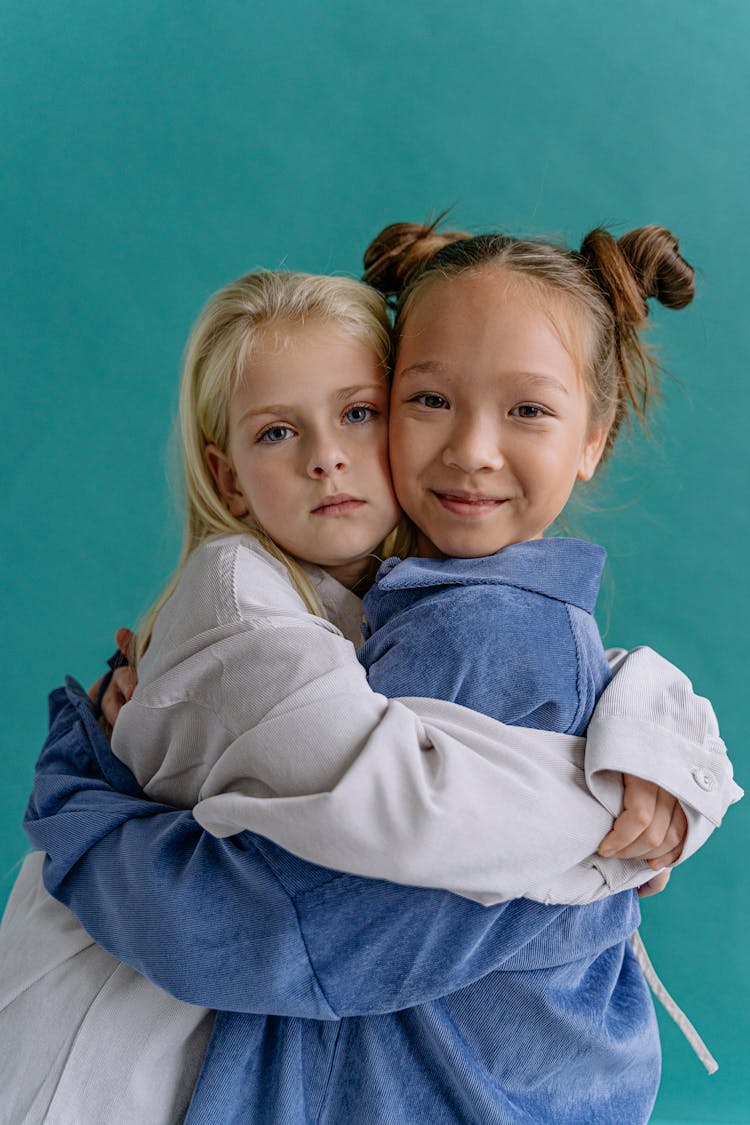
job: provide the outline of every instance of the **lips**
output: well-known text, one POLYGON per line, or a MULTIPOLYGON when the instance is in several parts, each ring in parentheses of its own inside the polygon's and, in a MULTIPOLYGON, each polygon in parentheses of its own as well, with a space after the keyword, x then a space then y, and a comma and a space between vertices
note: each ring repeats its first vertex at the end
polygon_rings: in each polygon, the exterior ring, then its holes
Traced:
POLYGON ((456 515, 472 517, 478 517, 495 512, 507 502, 509 498, 457 490, 443 491, 432 490, 434 495, 442 507, 456 515))
POLYGON ((333 494, 324 498, 312 511, 312 515, 327 516, 345 515, 358 510, 365 505, 365 501, 349 494, 333 494))

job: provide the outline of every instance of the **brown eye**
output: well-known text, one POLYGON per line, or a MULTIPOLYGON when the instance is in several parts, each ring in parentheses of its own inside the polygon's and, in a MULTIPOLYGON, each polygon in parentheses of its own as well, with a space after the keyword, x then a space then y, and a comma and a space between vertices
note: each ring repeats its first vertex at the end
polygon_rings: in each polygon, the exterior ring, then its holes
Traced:
POLYGON ((442 409, 447 408, 448 404, 446 399, 441 395, 434 393, 425 393, 416 396, 411 400, 425 406, 430 409, 442 409))
POLYGON ((547 413, 543 407, 537 404, 527 404, 520 405, 511 410, 511 415, 524 419, 534 419, 542 417, 547 413))

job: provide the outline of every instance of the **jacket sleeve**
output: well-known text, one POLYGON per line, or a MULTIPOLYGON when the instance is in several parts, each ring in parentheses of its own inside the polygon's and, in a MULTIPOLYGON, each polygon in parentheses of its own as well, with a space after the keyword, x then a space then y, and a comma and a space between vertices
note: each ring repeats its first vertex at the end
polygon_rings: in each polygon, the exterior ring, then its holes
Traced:
POLYGON ((602 860, 594 853, 621 807, 621 772, 640 773, 639 767, 648 758, 646 777, 679 796, 690 821, 686 857, 707 840, 729 805, 740 797, 710 704, 694 694, 685 675, 647 649, 625 657, 595 711, 586 742, 582 738, 506 725, 468 709, 436 699, 391 699, 372 692, 338 693, 324 677, 313 683, 307 674, 253 729, 238 737, 208 774, 193 812, 197 820, 214 835, 223 836, 250 829, 309 861, 356 874, 417 886, 441 887, 487 905, 523 896, 547 903, 584 903, 647 881, 654 873, 641 861, 602 860), (254 776, 273 775, 291 745, 302 759, 308 753, 327 757, 326 783, 290 795, 260 796, 247 786, 247 762, 252 760, 254 776), (696 780, 711 761, 711 791, 696 780))
POLYGON ((113 755, 84 694, 71 683, 51 695, 51 732, 40 757, 24 826, 34 847, 48 852, 44 876, 48 891, 73 911, 99 945, 181 1000, 224 1010, 324 1019, 401 1009, 458 989, 506 963, 546 928, 562 909, 516 902, 487 909, 443 892, 407 888, 315 868, 247 832, 226 841, 203 832, 190 813, 143 799, 132 777, 113 755))

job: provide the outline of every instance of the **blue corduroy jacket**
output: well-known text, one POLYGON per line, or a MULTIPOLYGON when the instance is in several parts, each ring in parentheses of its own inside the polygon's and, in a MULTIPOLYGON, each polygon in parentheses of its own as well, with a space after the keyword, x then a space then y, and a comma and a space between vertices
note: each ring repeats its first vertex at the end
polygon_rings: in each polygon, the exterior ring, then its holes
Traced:
POLYGON ((219 840, 202 831, 190 814, 142 798, 132 777, 114 757, 83 691, 72 683, 51 696, 51 731, 40 760, 25 825, 33 845, 56 856, 46 864, 45 881, 53 895, 73 909, 97 942, 180 998, 220 1009, 187 1119, 188 1125, 306 1125, 448 1123, 542 1122, 551 1125, 636 1125, 647 1122, 658 1086, 660 1059, 656 1021, 646 985, 626 939, 639 923, 638 901, 629 891, 588 907, 552 907, 521 900, 486 908, 449 894, 349 876, 307 864, 250 832, 219 840))
POLYGON ((385 695, 440 698, 480 711, 507 724, 579 734, 584 732, 594 707, 611 675, 593 613, 606 552, 599 546, 576 539, 550 538, 514 544, 492 556, 474 559, 389 559, 381 566, 373 586, 364 599, 366 639, 358 654, 373 689, 385 695))
MULTIPOLYGON (((657 1089, 660 1057, 655 1019, 648 991, 626 940, 639 922, 637 899, 630 891, 586 907, 548 907, 520 899, 488 909, 439 891, 419 890, 346 875, 307 864, 250 832, 221 841, 202 832, 190 814, 143 800, 134 781, 113 755, 82 692, 73 685, 52 695, 52 731, 41 757, 26 824, 33 846, 53 853, 44 874, 49 890, 72 907, 100 944, 179 997, 220 1010, 187 1119, 189 1125, 392 1123, 430 1121, 438 1125, 519 1122, 583 1125, 647 1122, 657 1089)), ((412 692, 413 660, 407 666, 387 665, 399 695, 412 692)), ((498 690, 513 698, 514 673, 498 671, 498 690)), ((569 725, 577 710, 555 703, 569 725)), ((471 676, 463 677, 467 693, 477 689, 471 676)), ((423 576, 437 564, 417 565, 423 576)))

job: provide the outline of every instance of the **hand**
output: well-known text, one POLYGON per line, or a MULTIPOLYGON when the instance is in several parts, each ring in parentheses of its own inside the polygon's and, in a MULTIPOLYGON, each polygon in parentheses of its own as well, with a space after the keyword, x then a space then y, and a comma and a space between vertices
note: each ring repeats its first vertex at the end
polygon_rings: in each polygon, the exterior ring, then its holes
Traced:
POLYGON ((674 796, 653 783, 629 774, 624 774, 623 811, 615 821, 613 828, 600 844, 599 854, 619 858, 643 858, 656 870, 670 866, 678 860, 682 851, 687 833, 687 819, 681 806, 674 796))
POLYGON ((130 666, 121 666, 115 670, 101 700, 101 707, 102 717, 110 734, 123 705, 130 700, 137 684, 137 674, 130 666))
POLYGON ((118 649, 123 656, 133 664, 136 640, 136 635, 130 628, 122 627, 116 630, 114 638, 118 649))
POLYGON ((651 880, 641 885, 638 889, 638 896, 641 898, 649 897, 657 894, 664 890, 668 883, 672 873, 671 870, 667 869, 654 876, 651 880))
MULTIPOLYGON (((122 705, 131 698, 137 683, 137 675, 134 669, 128 665, 123 665, 115 669, 101 701, 101 714, 100 723, 105 731, 110 735, 122 705)), ((136 635, 128 628, 119 628, 115 634, 115 641, 120 652, 128 659, 132 653, 136 635)), ((96 701, 103 676, 88 691, 88 696, 96 701)))

